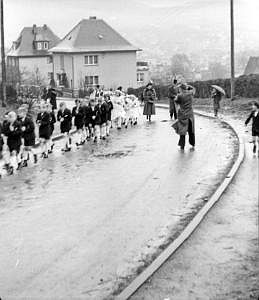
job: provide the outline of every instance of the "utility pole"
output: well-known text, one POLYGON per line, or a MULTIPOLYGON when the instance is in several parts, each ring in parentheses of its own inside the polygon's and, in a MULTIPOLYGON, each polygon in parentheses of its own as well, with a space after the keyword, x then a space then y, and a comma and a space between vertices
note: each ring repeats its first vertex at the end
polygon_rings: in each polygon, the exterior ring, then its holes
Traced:
POLYGON ((234 47, 234 5, 233 1, 235 0, 230 0, 230 9, 231 33, 231 100, 234 100, 235 94, 235 59, 234 54, 235 56, 234 47))
POLYGON ((2 92, 1 96, 2 98, 2 106, 5 107, 6 105, 6 68, 5 57, 5 53, 4 34, 4 19, 3 4, 3 0, 0 0, 1 2, 0 8, 1 10, 0 16, 1 20, 0 19, 1 33, 1 55, 2 73, 2 84, 1 82, 2 92))

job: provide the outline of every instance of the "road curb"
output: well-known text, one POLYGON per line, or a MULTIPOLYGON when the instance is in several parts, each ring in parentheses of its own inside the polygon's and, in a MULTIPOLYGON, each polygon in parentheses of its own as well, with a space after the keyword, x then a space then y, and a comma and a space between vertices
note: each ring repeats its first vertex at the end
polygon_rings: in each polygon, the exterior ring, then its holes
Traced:
MULTIPOLYGON (((217 189, 207 202, 195 216, 192 220, 178 237, 157 257, 148 267, 127 286, 115 299, 120 300, 124 300, 128 299, 156 272, 176 251, 191 235, 196 229, 205 217, 215 204, 219 201, 221 197, 232 181, 236 174, 244 159, 245 155, 245 148, 240 136, 233 126, 226 121, 220 120, 222 123, 226 123, 235 134, 237 136, 239 143, 239 149, 238 156, 231 169, 225 178, 217 189)), ((194 113, 200 116, 209 118, 214 119, 213 117, 205 113, 198 111, 194 113)), ((161 108, 168 108, 168 105, 156 105, 156 107, 161 108)))

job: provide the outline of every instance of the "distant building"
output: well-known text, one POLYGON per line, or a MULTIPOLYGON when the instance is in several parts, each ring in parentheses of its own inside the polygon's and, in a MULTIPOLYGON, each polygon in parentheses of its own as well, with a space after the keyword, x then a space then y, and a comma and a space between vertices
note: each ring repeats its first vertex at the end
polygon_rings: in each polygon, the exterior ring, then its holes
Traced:
POLYGON ((143 85, 147 85, 150 80, 150 74, 149 69, 148 62, 138 61, 137 64, 137 83, 138 87, 145 86, 143 85))
POLYGON ((250 57, 244 72, 244 75, 257 74, 259 74, 259 57, 250 57))
POLYGON ((35 74, 43 79, 43 83, 47 84, 50 80, 53 75, 53 69, 52 56, 48 50, 56 45, 60 40, 52 31, 46 24, 41 27, 34 25, 31 27, 26 27, 21 31, 20 35, 17 40, 13 42, 11 49, 7 52, 7 66, 11 67, 15 70, 18 71, 26 77, 32 76, 28 73, 35 74))
POLYGON ((125 90, 129 87, 137 88, 136 63, 136 53, 139 49, 133 46, 125 39, 105 22, 95 17, 91 17, 88 19, 83 19, 54 47, 49 50, 53 57, 54 78, 58 86, 65 86, 72 89, 76 89, 99 85, 109 88, 116 88, 121 85, 125 90))

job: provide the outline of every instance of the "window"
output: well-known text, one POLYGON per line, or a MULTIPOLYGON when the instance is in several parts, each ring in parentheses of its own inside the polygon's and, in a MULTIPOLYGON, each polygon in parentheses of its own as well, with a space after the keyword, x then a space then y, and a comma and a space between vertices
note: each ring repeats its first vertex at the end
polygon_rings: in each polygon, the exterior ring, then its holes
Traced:
POLYGON ((137 73, 137 82, 144 82, 144 73, 137 73))
POLYGON ((60 55, 60 69, 64 69, 64 55, 60 55))
POLYGON ((47 63, 49 64, 53 63, 53 59, 50 55, 48 58, 47 56, 47 63))
POLYGON ((49 49, 49 42, 45 42, 43 43, 44 47, 45 50, 49 49))
POLYGON ((84 64, 87 65, 97 65, 98 63, 98 55, 88 55, 84 57, 84 64))
POLYGON ((99 76, 85 76, 85 85, 88 86, 93 86, 93 85, 95 86, 99 84, 99 76))
POLYGON ((42 42, 37 42, 37 50, 42 50, 42 42))

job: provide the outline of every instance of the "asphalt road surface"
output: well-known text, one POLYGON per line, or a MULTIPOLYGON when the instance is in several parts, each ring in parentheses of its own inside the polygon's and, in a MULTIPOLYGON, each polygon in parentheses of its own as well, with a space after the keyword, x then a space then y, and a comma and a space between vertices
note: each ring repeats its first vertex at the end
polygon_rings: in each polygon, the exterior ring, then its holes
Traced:
POLYGON ((230 130, 217 121, 196 116, 197 149, 192 153, 187 146, 184 154, 179 151, 177 145, 177 137, 169 124, 167 110, 158 109, 158 114, 151 124, 144 123, 133 128, 119 132, 114 129, 111 138, 96 145, 89 143, 80 149, 61 155, 60 144, 48 160, 40 161, 39 166, 31 166, 23 170, 17 175, 0 180, 0 297, 5 300, 14 299, 103 299, 109 295, 122 279, 133 273, 143 262, 149 253, 155 252, 168 235, 168 228, 175 226, 181 217, 203 201, 205 196, 222 180, 234 157, 237 140, 230 130))

